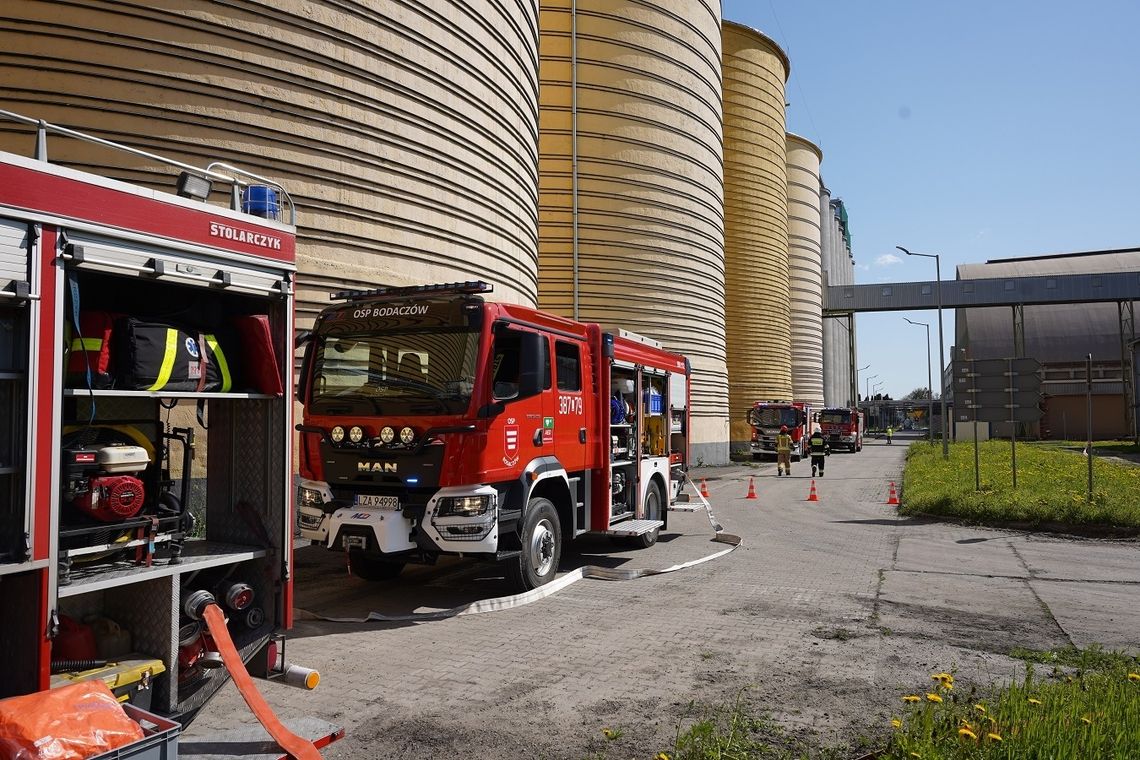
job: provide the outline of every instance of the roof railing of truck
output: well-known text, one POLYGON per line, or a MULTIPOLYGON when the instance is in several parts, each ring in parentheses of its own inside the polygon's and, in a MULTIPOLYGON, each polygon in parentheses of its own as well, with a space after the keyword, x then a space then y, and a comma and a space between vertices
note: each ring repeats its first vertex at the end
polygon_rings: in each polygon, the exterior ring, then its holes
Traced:
POLYGON ((461 282, 433 284, 417 286, 385 287, 371 289, 342 291, 330 295, 330 299, 334 301, 349 301, 363 299, 425 295, 445 295, 460 294, 467 295, 491 292, 494 286, 484 281, 467 281, 461 282))
POLYGON ((229 186, 229 204, 231 209, 262 218, 283 221, 291 225, 296 225, 296 208, 291 197, 281 184, 264 176, 218 161, 203 168, 89 134, 6 110, 0 109, 0 120, 12 121, 34 127, 36 133, 33 159, 48 163, 48 134, 56 134, 131 154, 181 170, 177 178, 176 191, 177 196, 205 202, 213 190, 212 183, 216 181, 229 186), (288 205, 288 213, 283 220, 277 192, 283 196, 288 205))

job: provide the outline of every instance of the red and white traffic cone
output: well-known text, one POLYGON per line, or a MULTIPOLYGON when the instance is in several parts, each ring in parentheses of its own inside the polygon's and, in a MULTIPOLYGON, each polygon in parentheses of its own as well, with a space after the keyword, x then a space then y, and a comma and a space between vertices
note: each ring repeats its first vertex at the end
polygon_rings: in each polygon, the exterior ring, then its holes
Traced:
POLYGON ((810 491, 806 501, 819 502, 814 478, 811 482, 810 491))
POLYGON ((700 495, 707 500, 710 496, 707 486, 706 480, 702 477, 700 488, 700 495))
POLYGON ((754 500, 758 499, 755 489, 754 482, 752 477, 750 477, 749 480, 748 492, 745 498, 749 500, 754 500))
POLYGON ((889 487, 889 495, 886 504, 891 505, 897 505, 901 502, 898 500, 894 481, 891 481, 889 487))

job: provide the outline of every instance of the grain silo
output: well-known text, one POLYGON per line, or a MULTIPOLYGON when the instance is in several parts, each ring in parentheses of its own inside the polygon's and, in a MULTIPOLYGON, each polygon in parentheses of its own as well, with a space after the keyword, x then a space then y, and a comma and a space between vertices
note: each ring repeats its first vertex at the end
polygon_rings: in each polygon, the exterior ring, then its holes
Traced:
POLYGON ((790 303, 789 298, 788 207, 785 136, 785 86, 791 66, 786 55, 773 41, 755 29, 726 21, 723 26, 723 71, 726 298, 731 436, 734 449, 745 447, 751 436, 746 412, 757 399, 792 399, 790 303))
MULTIPOLYGON (((328 303, 328 292, 351 283, 406 284, 480 278, 494 282, 498 299, 530 304, 537 301, 538 18, 535 2, 476 0, 459 6, 446 0, 316 3, 288 0, 272 4, 187 1, 173 9, 140 0, 61 7, 50 0, 22 0, 4 4, 0 41, 0 107, 62 124, 202 167, 217 158, 284 183, 298 205, 299 324, 305 324, 305 312, 328 303)), ((129 165, 105 165, 123 158, 83 143, 52 140, 53 160, 169 189, 173 180, 142 158, 129 165)), ((28 154, 25 137, 0 131, 0 147, 28 154)))
POLYGON ((792 351, 792 379, 794 399, 820 407, 824 401, 823 383, 822 271, 819 170, 822 154, 818 147, 802 137, 789 133, 787 137, 787 167, 789 235, 789 275, 792 351))
POLYGON ((727 461, 728 421, 725 322, 722 168, 720 3, 716 0, 662 0, 651 4, 571 0, 541 3, 541 123, 539 257, 539 304, 543 309, 640 333, 686 355, 692 363, 692 452, 694 460, 715 463, 727 461))
MULTIPOLYGON (((823 319, 824 373, 824 397, 827 406, 855 406, 858 398, 853 376, 854 354, 852 340, 855 330, 854 320, 847 317, 836 317, 823 319)), ((824 282, 828 287, 854 284, 854 264, 849 243, 846 211, 842 199, 833 200, 827 188, 822 188, 820 204, 824 282)))

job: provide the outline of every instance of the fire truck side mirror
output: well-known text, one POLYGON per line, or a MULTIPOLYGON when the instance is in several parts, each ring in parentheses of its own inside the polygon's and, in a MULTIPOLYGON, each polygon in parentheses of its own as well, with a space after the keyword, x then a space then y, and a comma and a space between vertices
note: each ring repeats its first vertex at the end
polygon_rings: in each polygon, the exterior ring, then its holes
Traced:
POLYGON ((520 399, 537 395, 544 390, 545 382, 545 368, 547 364, 548 342, 545 335, 537 332, 522 332, 521 337, 521 351, 519 385, 519 391, 516 398, 520 399))
POLYGON ((298 348, 304 345, 305 349, 299 374, 299 378, 295 389, 297 401, 303 404, 307 401, 310 379, 309 375, 312 363, 312 354, 315 344, 311 339, 312 331, 304 331, 295 338, 295 347, 298 348))

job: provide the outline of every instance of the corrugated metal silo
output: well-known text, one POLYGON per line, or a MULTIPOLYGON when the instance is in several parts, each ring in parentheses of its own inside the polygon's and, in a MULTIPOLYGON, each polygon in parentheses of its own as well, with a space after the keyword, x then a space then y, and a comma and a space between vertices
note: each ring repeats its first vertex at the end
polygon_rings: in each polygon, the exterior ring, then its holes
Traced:
POLYGON ((714 0, 660 0, 651 4, 544 0, 541 4, 541 122, 539 258, 540 262, 539 303, 543 309, 623 328, 654 338, 689 357, 693 365, 692 436, 694 457, 709 463, 727 460, 728 416, 726 385, 720 57, 720 3, 714 0))
POLYGON ((822 268, 819 171, 822 154, 818 147, 800 136, 789 133, 787 137, 787 167, 789 234, 789 283, 791 308, 792 378, 794 398, 818 406, 823 404, 822 268))
POLYGON ((786 55, 773 41, 755 29, 727 21, 723 26, 723 68, 726 308, 731 426, 731 439, 734 450, 745 447, 751 435, 746 412, 756 400, 792 398, 788 234, 788 206, 785 137, 785 86, 791 66, 786 55))
MULTIPOLYGON (((826 406, 853 406, 857 401, 857 393, 854 389, 851 346, 854 324, 845 317, 823 319, 824 357, 824 397, 826 406)), ((854 265, 847 242, 845 230, 838 217, 838 208, 843 206, 841 200, 833 200, 826 187, 822 189, 820 205, 824 280, 827 286, 849 285, 854 283, 854 265)))
MULTIPOLYGON (((203 166, 216 158, 274 178, 286 185, 299 206, 299 308, 311 310, 328 303, 328 290, 355 283, 406 284, 480 278, 494 282, 498 299, 530 304, 537 301, 538 14, 535 3, 524 0, 477 0, 459 5, 443 0, 320 3, 286 0, 271 5, 188 0, 175 10, 139 0, 66 6, 44 0, 5 3, 0 34, 0 107, 101 134, 113 140, 203 166)), ((110 173, 126 180, 170 188, 173 181, 142 160, 132 165, 105 166, 122 158, 81 143, 52 140, 53 160, 110 173)), ((31 149, 10 133, 0 132, 0 146, 26 153, 31 149)))

